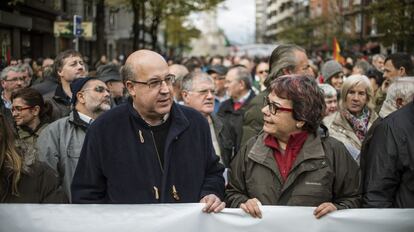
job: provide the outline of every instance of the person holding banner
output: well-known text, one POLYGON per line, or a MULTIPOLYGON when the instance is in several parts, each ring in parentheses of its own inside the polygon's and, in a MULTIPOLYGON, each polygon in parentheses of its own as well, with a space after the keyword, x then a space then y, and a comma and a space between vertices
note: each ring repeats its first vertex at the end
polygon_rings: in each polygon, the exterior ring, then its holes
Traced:
POLYGON ((73 203, 149 204, 154 203, 205 203, 204 212, 220 212, 226 205, 221 200, 224 196, 224 166, 219 163, 219 158, 215 153, 213 146, 208 122, 200 113, 193 109, 173 103, 173 84, 175 76, 169 72, 168 64, 160 54, 147 50, 139 50, 129 56, 122 70, 123 79, 131 97, 126 104, 121 104, 100 117, 89 127, 71 186, 72 197, 73 203))
POLYGON ((309 77, 302 75, 286 75, 272 81, 269 95, 265 97, 265 102, 262 111, 264 118, 263 132, 248 141, 240 150, 233 161, 229 173, 229 183, 226 190, 226 203, 231 207, 240 207, 247 213, 254 217, 262 217, 259 205, 313 206, 318 207, 314 211, 315 218, 319 218, 328 213, 340 209, 355 208, 360 206, 361 195, 360 182, 360 171, 358 165, 341 142, 329 137, 326 127, 321 125, 325 107, 324 96, 316 82, 309 77))

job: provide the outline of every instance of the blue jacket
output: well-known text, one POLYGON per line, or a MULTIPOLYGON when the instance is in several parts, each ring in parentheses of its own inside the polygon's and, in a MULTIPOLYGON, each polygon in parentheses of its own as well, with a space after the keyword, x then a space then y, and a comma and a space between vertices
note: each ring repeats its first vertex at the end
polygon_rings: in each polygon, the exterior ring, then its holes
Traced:
POLYGON ((214 194, 223 199, 224 193, 224 179, 222 175, 224 169, 214 151, 212 144, 208 122, 201 114, 194 110, 174 103, 172 107, 170 116, 172 120, 166 141, 164 157, 164 166, 162 171, 159 164, 155 146, 155 141, 149 126, 139 115, 133 107, 131 101, 117 107, 100 116, 90 127, 86 136, 78 164, 71 187, 73 203, 180 203, 197 202, 206 195, 214 194), (173 192, 174 188, 177 193, 175 198, 173 192))

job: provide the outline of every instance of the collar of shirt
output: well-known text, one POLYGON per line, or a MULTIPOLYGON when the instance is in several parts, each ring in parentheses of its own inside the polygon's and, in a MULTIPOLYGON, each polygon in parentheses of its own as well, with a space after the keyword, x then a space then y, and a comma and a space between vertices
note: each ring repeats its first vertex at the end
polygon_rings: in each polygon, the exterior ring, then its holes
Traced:
POLYGON ((90 117, 78 111, 79 117, 81 120, 88 124, 90 124, 95 120, 90 117))
POLYGON ((239 99, 238 101, 234 101, 236 104, 236 102, 239 103, 244 104, 244 103, 249 97, 252 91, 253 90, 249 90, 247 93, 240 98, 239 99))
POLYGON ((1 97, 2 101, 3 100, 5 108, 10 109, 12 108, 12 102, 7 100, 6 98, 5 100, 4 93, 5 92, 2 92, 1 97))

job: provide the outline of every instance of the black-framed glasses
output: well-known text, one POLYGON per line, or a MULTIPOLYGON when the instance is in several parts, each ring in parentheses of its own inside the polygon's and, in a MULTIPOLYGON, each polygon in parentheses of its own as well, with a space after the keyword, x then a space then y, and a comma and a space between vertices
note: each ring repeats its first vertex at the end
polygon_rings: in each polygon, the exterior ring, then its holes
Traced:
POLYGON ((94 90, 95 92, 102 93, 105 91, 109 93, 110 93, 110 90, 107 88, 103 86, 97 86, 93 88, 90 88, 82 90, 83 91, 94 90))
POLYGON ((265 97, 264 98, 264 106, 268 106, 269 108, 270 113, 274 115, 279 111, 293 112, 293 109, 291 108, 279 107, 275 102, 271 102, 269 98, 267 96, 265 97))
POLYGON ((21 111, 33 108, 35 106, 29 106, 25 107, 19 106, 14 106, 11 108, 11 111, 12 113, 16 112, 20 113, 21 111))
POLYGON ((196 90, 198 91, 193 90, 190 92, 195 92, 201 94, 199 95, 205 96, 209 94, 210 93, 213 95, 215 95, 215 89, 205 89, 201 90, 196 90))
POLYGON ((5 79, 4 81, 10 82, 25 81, 26 78, 23 76, 21 77, 15 77, 11 79, 5 79))
POLYGON ((164 82, 169 86, 170 86, 174 83, 175 79, 175 75, 171 74, 169 74, 163 79, 152 79, 148 81, 144 82, 143 81, 129 80, 130 81, 133 83, 137 84, 141 84, 146 85, 150 88, 153 89, 160 88, 162 84, 162 82, 164 82))

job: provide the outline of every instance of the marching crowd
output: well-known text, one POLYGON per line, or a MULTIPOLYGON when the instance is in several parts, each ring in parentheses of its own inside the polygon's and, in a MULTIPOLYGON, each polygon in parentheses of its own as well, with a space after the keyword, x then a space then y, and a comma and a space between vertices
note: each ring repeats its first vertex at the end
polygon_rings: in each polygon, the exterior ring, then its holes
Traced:
POLYGON ((158 53, 148 50, 139 50, 129 55, 124 62, 109 62, 102 58, 91 70, 79 52, 72 50, 63 51, 53 59, 47 58, 39 62, 13 60, 1 70, 0 132, 0 203, 109 203, 113 204, 178 203, 205 202, 204 212, 219 212, 226 207, 241 208, 253 217, 262 217, 259 205, 315 206, 314 215, 319 218, 335 210, 354 208, 414 208, 414 68, 412 57, 405 53, 349 58, 343 63, 333 60, 316 62, 308 58, 306 51, 297 45, 281 44, 276 47, 267 59, 255 60, 245 57, 186 58, 179 61, 167 60, 158 53))

